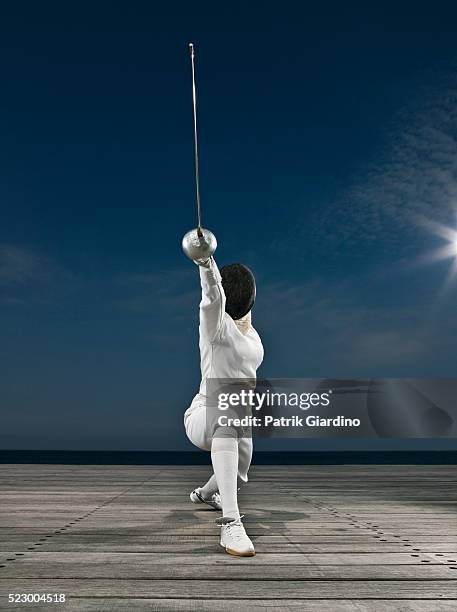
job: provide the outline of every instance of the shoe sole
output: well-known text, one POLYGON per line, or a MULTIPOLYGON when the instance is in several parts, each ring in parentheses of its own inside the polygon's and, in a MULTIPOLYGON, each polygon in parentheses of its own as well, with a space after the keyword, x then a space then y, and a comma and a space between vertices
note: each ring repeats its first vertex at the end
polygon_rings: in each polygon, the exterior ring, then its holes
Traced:
POLYGON ((219 507, 208 501, 201 499, 197 496, 197 500, 195 502, 192 498, 192 492, 189 497, 191 502, 196 505, 198 505, 203 504, 212 508, 213 510, 222 511, 222 507, 219 507))
POLYGON ((231 555, 233 556, 242 557, 252 557, 256 555, 255 551, 250 552, 246 553, 240 553, 233 550, 229 548, 224 547, 226 552, 231 555))

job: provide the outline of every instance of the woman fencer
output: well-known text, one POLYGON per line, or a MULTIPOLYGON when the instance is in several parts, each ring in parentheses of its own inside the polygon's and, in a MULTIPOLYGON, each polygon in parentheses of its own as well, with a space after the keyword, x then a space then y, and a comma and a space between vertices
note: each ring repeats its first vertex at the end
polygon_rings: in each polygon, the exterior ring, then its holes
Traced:
POLYGON ((199 266, 202 294, 200 309, 199 341, 201 366, 201 386, 184 416, 185 432, 192 443, 201 449, 211 451, 213 474, 205 485, 194 490, 190 495, 191 502, 198 504, 205 504, 222 511, 223 516, 215 522, 221 527, 220 545, 224 547, 227 553, 238 556, 255 556, 255 549, 243 526, 237 501, 238 481, 247 482, 252 453, 252 437, 245 437, 240 430, 230 427, 218 427, 217 423, 211 425, 211 419, 207 419, 206 402, 207 394, 206 383, 208 379, 255 379, 257 370, 263 360, 263 347, 259 336, 251 323, 251 311, 256 295, 255 279, 248 267, 238 263, 225 266, 219 270, 212 255, 209 259, 196 261, 199 266))

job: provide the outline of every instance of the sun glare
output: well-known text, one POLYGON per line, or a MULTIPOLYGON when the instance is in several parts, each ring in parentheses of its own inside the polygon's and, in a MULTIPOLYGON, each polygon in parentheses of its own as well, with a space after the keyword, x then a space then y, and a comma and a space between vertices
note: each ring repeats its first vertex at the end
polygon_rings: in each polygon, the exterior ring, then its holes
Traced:
POLYGON ((450 284, 457 278, 457 229, 443 225, 443 224, 433 221, 422 219, 419 223, 435 235, 443 239, 442 245, 426 255, 422 257, 418 263, 429 264, 440 261, 446 260, 450 260, 450 266, 443 289, 449 288, 450 284))

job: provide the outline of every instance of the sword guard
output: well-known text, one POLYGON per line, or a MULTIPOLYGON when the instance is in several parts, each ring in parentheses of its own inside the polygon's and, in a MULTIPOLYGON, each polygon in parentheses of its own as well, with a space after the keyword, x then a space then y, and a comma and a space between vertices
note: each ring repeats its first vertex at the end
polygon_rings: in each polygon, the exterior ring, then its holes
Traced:
POLYGON ((217 247, 217 242, 216 238, 212 232, 204 228, 197 228, 199 229, 194 229, 186 233, 182 241, 182 247, 185 254, 194 261, 204 261, 213 255, 217 247), (197 232, 200 229, 201 235, 197 232))

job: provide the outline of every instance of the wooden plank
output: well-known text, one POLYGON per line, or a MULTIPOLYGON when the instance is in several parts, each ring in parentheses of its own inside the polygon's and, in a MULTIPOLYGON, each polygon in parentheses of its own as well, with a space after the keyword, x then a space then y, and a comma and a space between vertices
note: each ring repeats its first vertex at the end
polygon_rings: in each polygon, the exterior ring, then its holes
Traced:
MULTIPOLYGON (((303 537, 302 543, 352 543, 355 547, 360 543, 373 542, 374 539, 381 539, 366 530, 339 531, 335 530, 330 534, 318 529, 311 530, 295 528, 284 528, 280 526, 248 524, 246 526, 251 537, 263 535, 295 537, 299 536, 303 537)), ((183 521, 180 525, 174 525, 164 526, 161 522, 156 522, 143 529, 124 527, 113 530, 95 525, 87 526, 83 524, 79 527, 74 526, 64 532, 70 535, 91 535, 95 534, 110 536, 115 530, 118 536, 126 537, 135 536, 146 536, 160 531, 160 534, 198 536, 214 536, 216 532, 213 524, 190 524, 183 521)), ((32 539, 55 535, 54 531, 37 527, 10 527, 0 529, 0 541, 18 541, 27 540, 27 536, 32 539)), ((433 544, 438 547, 440 543, 457 546, 457 536, 444 534, 438 535, 424 535, 420 533, 412 537, 408 536, 410 543, 417 547, 424 543, 433 544)), ((405 539, 404 535, 386 535, 387 540, 391 543, 405 539)))
MULTIPOLYGON (((198 565, 202 566, 239 564, 240 560, 229 555, 221 554, 222 549, 218 547, 213 551, 201 550, 197 552, 178 553, 144 551, 124 552, 81 549, 81 551, 49 551, 39 547, 33 551, 25 551, 22 556, 27 562, 35 560, 46 563, 56 560, 62 563, 82 562, 113 563, 119 563, 123 561, 127 563, 159 563, 163 565, 198 565)), ((293 550, 288 552, 258 554, 250 560, 250 567, 260 565, 269 567, 281 565, 293 565, 300 566, 313 565, 338 566, 361 565, 421 565, 423 559, 428 559, 430 564, 436 563, 451 565, 447 563, 448 556, 439 557, 431 553, 424 553, 414 556, 410 553, 402 552, 395 553, 381 552, 363 554, 358 552, 333 554, 299 553, 293 550)), ((15 552, 4 552, 1 558, 14 557, 15 552)), ((454 574, 450 572, 449 577, 453 578, 454 574)), ((15 559, 23 561, 22 557, 15 559)))
MULTIPOLYGON (((133 550, 137 547, 156 549, 170 547, 169 550, 177 550, 181 547, 206 547, 211 546, 218 541, 219 529, 215 526, 213 535, 179 535, 151 533, 146 535, 123 536, 115 532, 106 535, 95 532, 91 535, 67 532, 56 534, 49 538, 42 537, 42 545, 48 550, 85 546, 89 547, 118 546, 120 550, 133 550)), ((352 553, 356 546, 358 553, 385 552, 410 552, 417 547, 415 542, 407 542, 394 540, 388 541, 379 541, 375 538, 346 542, 335 540, 329 543, 317 541, 308 541, 306 536, 293 534, 293 536, 274 534, 252 536, 252 538, 259 551, 280 550, 296 546, 297 551, 306 552, 333 553, 345 552, 352 553)), ((453 543, 421 543, 420 550, 424 551, 457 553, 457 546, 453 543)), ((8 537, 7 541, 21 541, 20 536, 15 535, 8 537)), ((27 542, 31 538, 27 535, 27 542)))
MULTIPOLYGON (((70 541, 55 542, 51 540, 41 545, 35 541, 25 542, 14 548, 20 551, 27 549, 39 547, 50 552, 59 551, 88 551, 103 550, 107 552, 130 552, 134 551, 143 552, 180 553, 203 552, 207 554, 221 551, 217 538, 213 538, 210 543, 189 542, 162 544, 117 542, 111 542, 108 538, 105 542, 95 541, 88 542, 70 541)), ((299 552, 305 554, 316 553, 336 555, 350 551, 336 550, 331 547, 327 551, 319 550, 315 547, 293 543, 255 542, 257 554, 284 553, 299 552)), ((444 549, 434 548, 425 552, 442 553, 452 559, 456 558, 455 548, 451 551, 444 549)), ((12 549, 11 543, 0 543, 0 551, 12 549)), ((361 550, 359 554, 370 554, 377 549, 372 546, 372 550, 361 550)), ((398 552, 395 550, 387 548, 384 552, 398 552)))
MULTIPOLYGON (((7 593, 64 592, 69 596, 128 597, 172 598, 186 596, 187 598, 211 600, 216 593, 219 598, 230 599, 259 599, 266 598, 266 588, 268 592, 268 599, 286 600, 291 599, 351 599, 356 592, 358 599, 407 599, 437 600, 457 599, 457 580, 410 581, 394 580, 387 581, 377 580, 308 580, 304 581, 274 580, 247 580, 241 581, 205 580, 133 580, 81 579, 76 577, 71 579, 34 579, 0 578, 0 601, 7 593)), ((247 563, 247 559, 240 559, 240 563, 247 563)))
POLYGON ((156 559, 157 555, 145 555, 148 559, 121 561, 105 563, 91 561, 87 554, 82 561, 77 562, 68 560, 64 563, 54 560, 39 561, 32 559, 22 559, 6 565, 1 574, 1 578, 52 579, 76 578, 81 579, 106 579, 117 580, 137 579, 160 580, 200 580, 204 570, 205 580, 257 580, 266 581, 266 571, 269 580, 377 580, 454 580, 453 571, 447 565, 438 563, 428 564, 413 563, 384 565, 374 564, 358 564, 350 565, 346 563, 338 565, 313 564, 311 559, 307 555, 305 565, 303 559, 301 565, 251 564, 247 568, 244 563, 218 564, 209 565, 205 562, 181 564, 177 563, 163 563, 156 559))
MULTIPOLYGON (((398 566, 373 566, 369 568, 359 567, 326 568, 326 565, 319 568, 274 567, 269 574, 268 580, 368 580, 392 580, 415 581, 451 580, 449 569, 444 566, 436 565, 426 566, 398 566)), ((32 567, 28 565, 22 569, 28 573, 24 578, 31 579, 62 579, 66 578, 123 580, 132 579, 163 580, 179 580, 186 579, 199 580, 201 576, 201 566, 185 566, 181 568, 165 568, 159 565, 142 564, 127 568, 122 564, 107 567, 78 564, 63 568, 50 564, 47 568, 32 567)), ((268 582, 265 577, 265 568, 256 567, 249 570, 249 577, 246 576, 246 568, 231 566, 224 569, 222 580, 229 581, 259 580, 265 582, 265 588, 268 589, 268 582)), ((208 568, 205 572, 205 580, 221 580, 221 568, 208 568)), ((1 575, 6 578, 10 576, 16 579, 22 577, 9 566, 1 575)))
MULTIPOLYGON (((185 503, 181 497, 179 501, 167 500, 162 510, 161 505, 156 505, 152 496, 142 507, 133 499, 121 506, 113 502, 101 509, 99 505, 81 506, 71 500, 59 504, 53 503, 30 506, 22 504, 15 505, 2 503, 0 514, 1 520, 7 520, 13 513, 19 517, 27 517, 40 518, 44 516, 61 517, 69 513, 74 513, 84 514, 96 511, 98 516, 102 515, 120 519, 132 516, 139 520, 148 518, 151 512, 167 514, 166 509, 169 508, 186 510, 206 514, 215 512, 208 507, 191 505, 186 495, 185 503)), ((332 520, 333 515, 336 511, 342 519, 347 520, 356 517, 363 522, 373 522, 382 521, 389 524, 393 521, 399 524, 407 523, 412 520, 427 523, 447 521, 451 523, 455 521, 457 509, 444 511, 438 508, 434 511, 426 513, 414 512, 398 512, 385 510, 384 512, 348 511, 338 508, 316 508, 304 507, 302 502, 297 503, 292 500, 292 504, 287 509, 297 507, 300 515, 297 520, 309 522, 327 520, 332 520)), ((254 505, 241 499, 240 503, 254 515, 260 515, 259 504, 254 505)), ((261 502, 267 506, 271 502, 274 507, 274 498, 266 498, 261 502)))
MULTIPOLYGON (((252 600, 232 599, 228 601, 221 599, 204 600, 198 599, 160 599, 146 598, 142 599, 109 597, 105 599, 97 598, 75 597, 69 599, 64 608, 70 612, 125 612, 128 605, 128 610, 162 612, 168 611, 179 612, 233 612, 233 610, 267 610, 272 609, 284 612, 300 610, 306 612, 372 612, 455 612, 455 601, 447 601, 441 600, 436 607, 431 601, 409 600, 405 599, 388 601, 380 599, 364 600, 348 599, 344 600, 322 599, 318 601, 308 600, 282 600, 278 606, 278 600, 272 599, 252 600)), ((30 604, 15 604, 13 609, 23 608, 29 610, 43 610, 42 606, 35 607, 30 604)))

